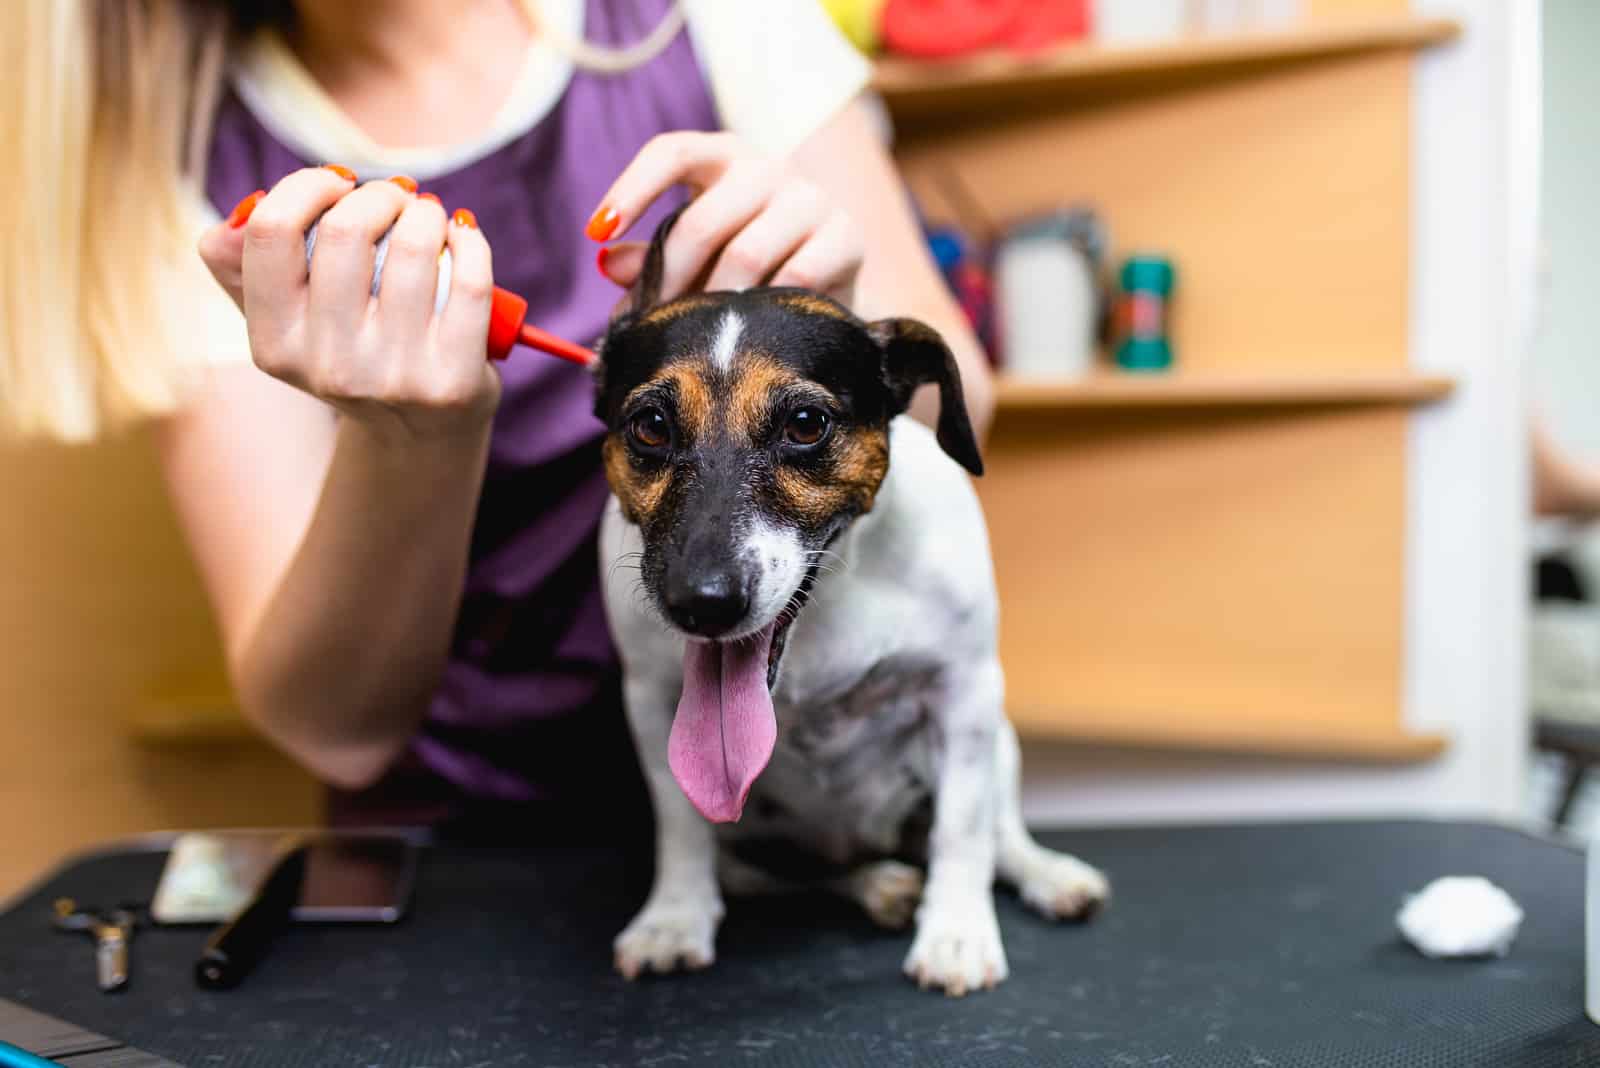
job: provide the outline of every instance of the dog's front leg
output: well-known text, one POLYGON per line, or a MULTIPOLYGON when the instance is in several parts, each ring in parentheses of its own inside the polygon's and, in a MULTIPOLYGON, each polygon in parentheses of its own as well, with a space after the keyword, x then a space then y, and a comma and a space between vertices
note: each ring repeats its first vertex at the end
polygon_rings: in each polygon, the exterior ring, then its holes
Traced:
POLYGON ((700 970, 714 961, 714 940, 724 909, 716 875, 716 846, 713 828, 692 806, 671 774, 668 759, 668 739, 678 690, 629 678, 624 687, 627 713, 653 804, 656 822, 655 882, 644 907, 614 941, 615 967, 630 980, 648 968, 664 974, 683 966, 700 970))
POLYGON ((922 903, 917 913, 917 933, 904 965, 905 973, 923 986, 941 987, 952 996, 995 985, 1007 976, 1008 968, 994 909, 993 884, 995 865, 995 739, 1002 714, 1003 678, 999 664, 993 657, 972 668, 951 669, 940 706, 934 710, 941 745, 933 826, 929 843, 929 872, 922 903))

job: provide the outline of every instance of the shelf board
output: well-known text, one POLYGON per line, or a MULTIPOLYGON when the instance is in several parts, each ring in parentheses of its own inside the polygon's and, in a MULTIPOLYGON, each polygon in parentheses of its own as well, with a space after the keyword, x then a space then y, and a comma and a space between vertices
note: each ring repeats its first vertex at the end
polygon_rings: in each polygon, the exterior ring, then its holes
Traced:
MULTIPOLYGON (((1410 763, 1435 758, 1446 746, 1442 735, 1411 733, 1394 726, 1340 725, 1335 729, 1324 721, 1307 723, 1290 719, 1253 720, 1230 717, 1140 713, 1079 708, 1012 708, 1009 715, 1024 737, 1115 747, 1329 759, 1376 763, 1410 763)), ((226 745, 265 745, 267 740, 246 721, 228 696, 193 697, 147 700, 126 725, 136 743, 157 748, 226 745)))
POLYGON ((1107 747, 1270 756, 1383 764, 1419 763, 1436 757, 1448 746, 1445 735, 1408 731, 1397 725, 1302 723, 1289 718, 1258 719, 1172 713, 1159 714, 1084 708, 1011 708, 1008 714, 1024 739, 1052 740, 1107 747))
POLYGON ((148 698, 129 713, 124 724, 129 736, 138 744, 159 748, 172 746, 266 744, 266 740, 245 718, 231 697, 226 695, 195 694, 178 696, 164 695, 148 698))
POLYGON ((1297 27, 1230 34, 1192 35, 1161 43, 1132 45, 1073 44, 1035 57, 1020 57, 1007 53, 990 53, 949 61, 928 61, 886 56, 878 61, 873 84, 897 119, 960 111, 982 110, 1023 100, 1057 99, 1074 94, 1090 95, 1125 89, 1179 86, 1212 76, 1219 77, 1251 70, 1343 56, 1390 51, 1415 51, 1456 39, 1462 31, 1459 20, 1405 14, 1388 16, 1313 19, 1297 27))
POLYGON ((1456 383, 1448 376, 1420 374, 1402 370, 1347 373, 1231 373, 1215 372, 1099 373, 1078 379, 1056 381, 1011 378, 1001 374, 996 381, 996 405, 1001 411, 1038 412, 1059 410, 1235 407, 1313 407, 1423 404, 1439 400, 1451 394, 1456 383))

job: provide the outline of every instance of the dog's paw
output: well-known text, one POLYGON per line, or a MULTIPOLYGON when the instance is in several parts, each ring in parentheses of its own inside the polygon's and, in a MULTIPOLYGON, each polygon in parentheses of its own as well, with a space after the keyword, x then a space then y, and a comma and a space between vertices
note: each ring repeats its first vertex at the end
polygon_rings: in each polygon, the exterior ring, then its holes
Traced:
POLYGON ((902 929, 910 923, 921 900, 924 883, 923 873, 919 869, 895 860, 882 860, 865 865, 848 876, 850 896, 862 906, 877 925, 892 929, 902 929))
POLYGON ((1041 849, 1039 858, 1031 862, 1017 889, 1024 902, 1049 919, 1086 919, 1098 912, 1110 896, 1110 884, 1101 872, 1072 856, 1041 849))
POLYGON ((918 931, 903 967, 905 974, 924 988, 941 988, 947 995, 958 997, 972 991, 994 987, 1008 976, 1008 967, 991 899, 985 896, 960 905, 953 903, 934 909, 924 909, 919 919, 918 931))
POLYGON ((664 902, 649 902, 614 941, 614 961, 616 969, 628 980, 633 980, 647 969, 664 974, 680 969, 699 970, 710 966, 715 960, 714 941, 723 910, 719 899, 698 897, 664 902))

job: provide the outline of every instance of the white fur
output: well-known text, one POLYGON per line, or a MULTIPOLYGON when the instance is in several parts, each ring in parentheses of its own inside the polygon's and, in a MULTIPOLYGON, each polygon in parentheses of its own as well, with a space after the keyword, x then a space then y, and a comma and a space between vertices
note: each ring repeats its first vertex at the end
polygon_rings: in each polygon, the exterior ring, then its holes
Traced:
POLYGON ((744 325, 742 317, 736 312, 730 309, 724 313, 719 325, 712 349, 711 356, 714 366, 721 371, 726 372, 731 369, 738 348, 738 344, 744 325))
POLYGON ((743 551, 758 563, 758 578, 750 608, 751 631, 758 630, 775 619, 795 593, 807 569, 807 557, 797 531, 776 526, 758 518, 746 536, 743 551))
MULTIPOLYGON (((858 520, 838 542, 792 630, 774 694, 780 736, 771 763, 756 784, 743 823, 713 829, 685 799, 667 767, 666 741, 680 692, 683 638, 663 627, 635 589, 636 575, 612 564, 643 548, 638 530, 625 522, 613 500, 603 522, 601 540, 607 611, 622 656, 626 706, 658 815, 657 880, 645 907, 616 941, 617 966, 626 974, 708 964, 722 908, 717 840, 776 831, 804 842, 810 851, 840 858, 890 847, 909 805, 931 789, 935 802, 928 872, 905 972, 920 983, 960 994, 1002 981, 1009 971, 994 912, 991 885, 996 874, 1018 887, 1025 901, 1048 916, 1076 916, 1101 903, 1109 893, 1105 877, 1084 863, 1036 845, 1023 826, 1019 807, 1017 742, 1003 712, 1003 679, 996 648, 997 604, 985 524, 970 481, 924 427, 902 416, 891 425, 891 465, 872 512, 858 520), (754 813, 760 796, 779 804, 783 815, 764 819, 754 813)), ((793 537, 759 526, 747 542, 765 563, 751 622, 764 625, 788 601, 809 563, 793 537)), ((839 887, 886 920, 907 907, 905 873, 870 865, 839 887)))

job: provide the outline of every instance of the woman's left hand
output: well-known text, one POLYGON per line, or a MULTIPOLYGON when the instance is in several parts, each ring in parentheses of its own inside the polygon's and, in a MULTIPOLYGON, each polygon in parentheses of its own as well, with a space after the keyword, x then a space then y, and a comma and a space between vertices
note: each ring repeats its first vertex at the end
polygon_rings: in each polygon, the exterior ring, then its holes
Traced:
MULTIPOLYGON (((760 285, 795 286, 820 292, 851 306, 863 257, 863 241, 850 216, 831 201, 823 189, 781 162, 754 154, 736 136, 727 133, 679 132, 658 135, 646 144, 612 185, 585 229, 590 238, 602 242, 628 232, 653 201, 676 184, 687 184, 697 194, 677 222, 664 247, 663 299, 672 299, 692 290, 736 290, 760 285)), ((642 269, 646 240, 635 240, 609 246, 600 251, 600 271, 620 286, 629 287, 642 269)))

